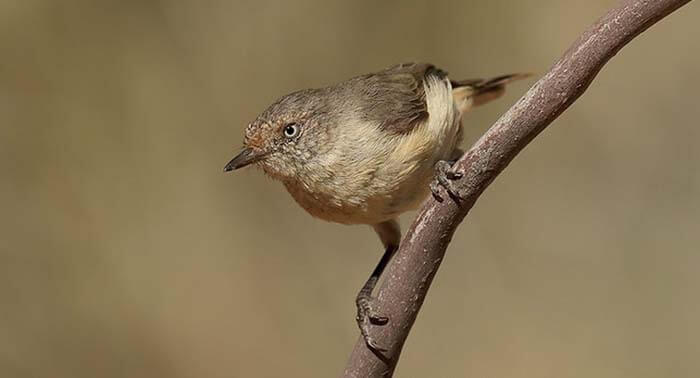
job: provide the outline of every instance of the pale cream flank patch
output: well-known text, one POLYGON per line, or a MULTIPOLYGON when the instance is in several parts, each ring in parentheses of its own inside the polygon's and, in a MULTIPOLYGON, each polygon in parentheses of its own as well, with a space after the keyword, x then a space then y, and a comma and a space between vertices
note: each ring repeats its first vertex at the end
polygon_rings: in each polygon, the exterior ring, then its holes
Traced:
POLYGON ((461 114, 455 105, 452 88, 448 80, 431 76, 426 79, 424 85, 429 116, 428 121, 419 126, 412 132, 404 137, 386 163, 391 164, 403 165, 398 174, 404 178, 402 189, 395 194, 401 206, 396 209, 399 213, 416 208, 429 192, 429 184, 433 177, 435 163, 439 160, 449 160, 458 141, 458 135, 461 124, 461 114))
POLYGON ((462 86, 464 87, 459 87, 453 90, 453 100, 460 114, 463 114, 470 110, 474 105, 474 96, 475 92, 473 87, 469 86, 462 86))

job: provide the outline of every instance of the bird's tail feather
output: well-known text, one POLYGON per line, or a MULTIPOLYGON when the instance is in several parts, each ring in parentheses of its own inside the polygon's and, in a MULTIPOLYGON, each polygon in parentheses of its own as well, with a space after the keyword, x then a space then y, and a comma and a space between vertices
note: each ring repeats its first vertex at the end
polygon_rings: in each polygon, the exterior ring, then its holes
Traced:
POLYGON ((504 75, 488 79, 470 79, 455 81, 451 81, 454 100, 462 114, 473 107, 482 105, 498 98, 502 96, 505 91, 505 86, 511 82, 529 77, 532 74, 520 73, 504 75))

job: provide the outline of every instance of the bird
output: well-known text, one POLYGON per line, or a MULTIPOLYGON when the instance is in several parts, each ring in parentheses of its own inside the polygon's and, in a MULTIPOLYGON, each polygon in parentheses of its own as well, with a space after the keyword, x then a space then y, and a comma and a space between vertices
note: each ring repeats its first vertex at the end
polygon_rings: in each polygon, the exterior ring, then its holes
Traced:
POLYGON ((451 80, 446 72, 428 63, 402 63, 371 73, 357 76, 330 86, 296 91, 279 98, 246 127, 243 148, 224 167, 225 173, 251 165, 283 184, 294 200, 313 217, 336 223, 369 225, 374 229, 384 247, 384 254, 355 298, 357 310, 356 321, 366 344, 370 349, 380 352, 384 350, 370 334, 371 327, 388 324, 389 317, 378 313, 372 293, 382 273, 400 245, 401 233, 397 219, 400 214, 415 209, 433 192, 440 201, 438 185, 445 187, 450 195, 457 195, 450 185, 451 180, 458 180, 461 176, 450 171, 451 164, 463 154, 460 148, 463 133, 462 118, 469 110, 500 97, 510 82, 529 76, 521 73, 504 75, 488 79, 451 80))

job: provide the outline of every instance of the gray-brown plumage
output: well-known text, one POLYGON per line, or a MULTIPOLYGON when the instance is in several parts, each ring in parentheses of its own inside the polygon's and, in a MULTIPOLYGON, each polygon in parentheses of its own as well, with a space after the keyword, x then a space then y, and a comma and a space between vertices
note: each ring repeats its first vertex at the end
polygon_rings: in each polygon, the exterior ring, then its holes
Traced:
POLYGON ((387 250, 357 298, 358 313, 357 320, 363 336, 372 349, 381 350, 369 335, 370 324, 384 324, 388 319, 373 312, 371 293, 382 271, 399 244, 400 232, 396 219, 401 213, 416 208, 428 194, 437 163, 458 158, 462 133, 461 118, 469 109, 501 96, 507 83, 525 76, 520 74, 500 76, 489 80, 478 79, 451 81, 445 72, 425 63, 409 63, 394 66, 381 71, 356 77, 329 87, 303 90, 284 96, 262 113, 246 130, 243 150, 225 166, 225 172, 254 163, 270 176, 282 182, 295 200, 311 215, 329 221, 347 224, 365 224, 373 226, 387 250))

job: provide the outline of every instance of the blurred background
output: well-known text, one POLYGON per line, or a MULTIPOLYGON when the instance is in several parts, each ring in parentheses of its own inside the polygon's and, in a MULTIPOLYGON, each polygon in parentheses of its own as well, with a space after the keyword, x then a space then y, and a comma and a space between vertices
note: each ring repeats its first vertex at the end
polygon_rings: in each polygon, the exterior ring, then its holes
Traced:
MULTIPOLYGON (((381 255, 380 244, 370 227, 329 224, 309 217, 279 185, 253 169, 224 175, 221 168, 241 146, 244 127, 273 100, 295 89, 322 86, 404 61, 428 61, 446 69, 457 79, 526 71, 543 74, 579 34, 616 2, 597 0, 369 2, 163 1, 92 1, 4 0, 0 10, 0 377, 328 377, 340 374, 358 334, 354 320, 354 296, 381 255)), ((697 91, 700 86, 700 7, 694 1, 640 36, 608 64, 583 97, 529 146, 489 188, 457 232, 402 356, 397 377, 695 377, 700 374, 700 253, 700 163, 697 91)), ((515 83, 503 99, 473 112, 466 120, 465 146, 470 144, 535 81, 515 83)), ((414 214, 401 219, 405 229, 414 214)))

